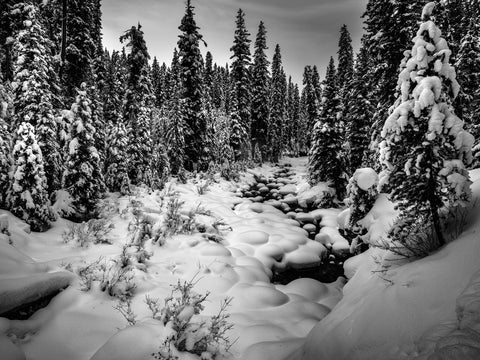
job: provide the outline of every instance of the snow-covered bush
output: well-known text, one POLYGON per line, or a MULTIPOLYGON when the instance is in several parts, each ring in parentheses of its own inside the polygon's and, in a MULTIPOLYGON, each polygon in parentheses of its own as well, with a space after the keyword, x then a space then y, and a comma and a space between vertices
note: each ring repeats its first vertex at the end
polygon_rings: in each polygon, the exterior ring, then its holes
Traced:
POLYGON ((422 20, 411 51, 406 51, 401 66, 398 82, 398 90, 400 95, 384 125, 382 135, 383 140, 380 145, 380 161, 382 165, 380 176, 380 185, 383 191, 389 192, 392 199, 398 204, 401 214, 390 235, 394 242, 405 243, 411 250, 420 249, 418 255, 424 255, 428 248, 434 249, 446 243, 442 226, 444 210, 467 203, 470 198, 470 177, 464 166, 472 161, 471 150, 474 141, 473 136, 463 129, 463 122, 455 115, 452 104, 459 91, 455 70, 449 63, 451 55, 448 45, 441 32, 430 18, 434 3, 428 3, 422 14, 422 20), (419 243, 427 240, 426 244, 419 243))
POLYGON ((146 301, 154 319, 161 321, 170 332, 157 353, 153 354, 155 359, 175 359, 175 351, 172 346, 179 351, 193 353, 204 359, 214 359, 221 355, 226 355, 231 345, 227 333, 234 326, 228 322, 229 315, 226 311, 232 299, 227 299, 222 302, 219 312, 213 316, 205 318, 199 316, 204 309, 204 304, 209 294, 200 295, 193 291, 194 283, 191 281, 179 282, 173 288, 171 295, 164 300, 164 306, 161 307, 158 299, 153 299, 147 296, 146 301))
POLYGON ((352 246, 352 252, 356 252, 356 248, 361 245, 360 236, 365 234, 366 230, 358 221, 364 218, 367 213, 371 210, 378 196, 378 175, 372 168, 363 168, 361 169, 357 169, 352 177, 349 181, 347 188, 347 194, 348 196, 345 202, 350 208, 350 212, 348 224, 346 231, 347 238, 350 238, 352 246))
POLYGON ((105 219, 92 219, 88 221, 78 224, 72 223, 62 235, 64 242, 74 242, 81 247, 88 247, 91 243, 96 244, 101 243, 112 244, 111 240, 108 235, 114 227, 113 223, 105 219))

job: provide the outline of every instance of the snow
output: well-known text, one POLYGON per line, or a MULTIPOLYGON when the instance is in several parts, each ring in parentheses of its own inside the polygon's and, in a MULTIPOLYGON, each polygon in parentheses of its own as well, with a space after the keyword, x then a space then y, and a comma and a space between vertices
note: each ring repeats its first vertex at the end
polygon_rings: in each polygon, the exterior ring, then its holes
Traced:
POLYGON ((360 168, 362 169, 357 169, 353 175, 357 182, 358 187, 363 190, 367 191, 374 186, 378 185, 378 174, 371 168, 360 168))
MULTIPOLYGON (((296 220, 290 219, 282 212, 270 205, 256 203, 236 197, 232 183, 222 181, 211 185, 207 194, 199 195, 193 183, 183 184, 172 182, 171 188, 185 203, 181 211, 185 215, 199 206, 211 212, 214 218, 223 220, 233 231, 221 230, 222 242, 212 242, 201 233, 178 235, 166 240, 162 247, 147 241, 146 249, 154 254, 146 263, 145 271, 134 269, 133 276, 136 286, 131 308, 137 315, 137 322, 135 326, 125 328, 126 320, 113 308, 118 300, 102 292, 95 281, 89 292, 82 291, 78 276, 74 276, 72 285, 55 297, 47 307, 27 321, 10 322, 0 329, 0 343, 5 342, 5 348, 30 358, 49 359, 143 359, 157 350, 170 330, 154 321, 144 301, 146 295, 160 299, 161 304, 171 291, 170 284, 195 278, 195 293, 211 292, 201 316, 215 315, 223 298, 234 297, 228 310, 234 327, 229 336, 232 341, 239 338, 231 350, 231 358, 265 358, 269 342, 281 340, 287 345, 275 348, 274 355, 289 352, 340 299, 344 281, 340 280, 332 284, 322 284, 315 280, 301 279, 286 286, 270 284, 273 269, 284 271, 290 267, 300 268, 318 265, 327 254, 325 246, 308 238, 307 233, 296 220)), ((4 211, 7 218, 13 244, 0 248, 0 278, 14 276, 26 278, 31 274, 67 273, 64 268, 76 270, 103 257, 107 263, 119 255, 126 240, 130 238, 128 227, 131 217, 128 211, 129 198, 110 193, 108 200, 117 204, 119 210, 112 215, 115 226, 110 235, 113 245, 99 244, 83 248, 63 241, 62 236, 70 223, 62 219, 57 220, 48 232, 25 234, 25 223, 4 211)), ((145 214, 155 222, 162 219, 159 192, 150 192, 138 187, 135 196, 145 214)), ((338 209, 321 209, 309 214, 299 215, 300 220, 320 222, 325 228, 337 226, 338 209)), ((318 197, 299 176, 294 183, 286 185, 304 195, 303 201, 309 203, 318 197)), ((69 210, 68 196, 59 191, 54 209, 58 214, 69 210)), ((198 317, 188 307, 180 315, 186 319, 198 317)), ((203 215, 199 218, 208 228, 213 218, 203 215)), ((305 173, 305 158, 300 161, 292 160, 305 173)), ((268 173, 273 168, 265 167, 255 171, 268 173)), ((30 276, 32 284, 37 284, 38 277, 30 276)), ((183 352, 180 359, 189 359, 183 352)))
POLYGON ((435 6, 435 3, 433 2, 428 2, 424 7, 422 11, 422 15, 421 16, 422 20, 427 18, 431 16, 435 6))
MULTIPOLYGON (((424 259, 410 262, 399 259, 382 249, 373 247, 366 252, 348 259, 345 264, 345 273, 350 279, 343 289, 343 298, 328 315, 320 321, 310 333, 305 342, 295 351, 282 359, 294 360, 325 359, 458 359, 476 359, 480 354, 480 338, 477 333, 480 328, 480 269, 478 265, 480 246, 477 235, 480 230, 480 217, 477 211, 473 216, 472 222, 459 238, 424 259)), ((394 218, 393 205, 381 194, 370 214, 369 227, 375 226, 380 234, 383 227, 378 222, 385 224, 388 217, 394 218), (384 216, 381 212, 389 212, 391 216, 384 216)), ((480 195, 480 169, 470 172, 474 182, 471 188, 478 199, 480 195)))
MULTIPOLYGON (((390 253, 375 247, 346 261, 344 266, 349 282, 341 278, 331 284, 324 284, 312 279, 298 279, 284 286, 270 283, 273 268, 284 269, 319 263, 329 247, 336 252, 349 252, 350 246, 337 229, 345 224, 348 212, 341 209, 320 209, 296 216, 305 221, 319 223, 322 228, 315 241, 310 240, 298 223, 270 205, 253 203, 235 196, 235 187, 224 181, 212 184, 206 194, 199 196, 193 183, 172 183, 172 190, 178 192, 185 203, 183 213, 200 205, 233 228, 222 232, 223 240, 219 243, 208 240, 203 234, 179 235, 167 240, 162 248, 147 241, 146 248, 154 253, 146 264, 146 271, 134 270, 134 278, 137 285, 131 306, 137 317, 137 325, 126 327, 126 320, 113 308, 118 302, 94 285, 88 293, 81 291, 78 277, 45 308, 26 321, 13 321, 0 318, 0 345, 3 359, 22 359, 26 358, 83 360, 144 359, 155 353, 172 329, 153 319, 144 302, 145 294, 163 301, 171 292, 170 284, 195 278, 195 292, 201 294, 209 291, 210 295, 200 318, 216 314, 223 299, 232 296, 229 321, 235 325, 228 335, 235 343, 228 358, 249 360, 262 359, 427 359, 431 354, 464 353, 469 343, 476 350, 480 308, 478 260, 480 248, 476 235, 480 229, 480 218, 478 214, 460 238, 428 257, 414 262, 395 261, 390 253)), ((129 215, 113 214, 112 245, 100 244, 84 248, 64 243, 61 236, 70 222, 59 219, 47 233, 24 233, 24 222, 2 210, 0 217, 8 226, 14 246, 0 241, 0 280, 16 278, 37 283, 34 275, 47 276, 62 272, 66 263, 74 270, 101 257, 108 259, 118 256, 128 235, 129 215)), ((373 245, 381 244, 398 212, 385 194, 380 194, 372 209, 361 222, 368 231, 362 240, 373 245)), ((157 221, 161 219, 158 192, 149 193, 140 187, 136 196, 146 214, 157 221)), ((358 171, 361 186, 368 189, 376 183, 372 170, 358 171)), ((129 198, 110 193, 109 198, 117 204, 120 212, 128 206, 129 198)), ((480 169, 471 172, 473 193, 480 197, 480 169)), ((185 320, 198 318, 190 305, 179 314, 185 320)), ((197 356, 174 352, 183 360, 199 360, 197 356)), ((299 196, 309 188, 298 181, 299 196)), ((0 289, 14 289, 13 285, 0 285, 0 289)), ((256 171, 269 172, 268 167, 256 171)), ((457 355, 451 359, 463 359, 457 355)))

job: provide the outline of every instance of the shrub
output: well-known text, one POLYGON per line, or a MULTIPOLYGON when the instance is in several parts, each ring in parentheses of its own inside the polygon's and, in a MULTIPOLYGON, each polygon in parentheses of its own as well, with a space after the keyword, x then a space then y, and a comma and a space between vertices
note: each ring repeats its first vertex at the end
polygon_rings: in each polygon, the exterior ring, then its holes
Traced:
POLYGON ((146 302, 152 313, 153 318, 159 320, 171 331, 161 346, 157 353, 152 354, 155 359, 176 359, 172 347, 179 351, 187 352, 195 354, 199 356, 203 359, 214 359, 218 356, 227 353, 231 345, 230 341, 227 335, 228 331, 234 326, 228 322, 229 315, 226 311, 231 302, 230 298, 223 301, 220 308, 219 312, 215 315, 206 319, 197 319, 196 316, 200 314, 204 309, 204 304, 209 294, 200 295, 193 291, 194 283, 191 281, 186 281, 182 283, 179 281, 173 288, 171 295, 165 299, 163 308, 160 307, 159 300, 146 297, 146 302))
POLYGON ((88 247, 92 243, 96 244, 101 243, 111 244, 111 241, 108 235, 115 226, 107 219, 92 219, 90 220, 79 224, 73 223, 69 225, 68 230, 63 233, 62 237, 65 243, 73 241, 81 247, 88 247))

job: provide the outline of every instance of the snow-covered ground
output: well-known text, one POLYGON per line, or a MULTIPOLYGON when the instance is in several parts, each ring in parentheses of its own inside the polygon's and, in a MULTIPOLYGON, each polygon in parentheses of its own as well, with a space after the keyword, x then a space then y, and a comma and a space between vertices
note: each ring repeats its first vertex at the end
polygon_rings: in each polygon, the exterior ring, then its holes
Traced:
MULTIPOLYGON (((172 184, 170 192, 178 192, 183 214, 200 207, 205 215, 198 216, 208 230, 213 220, 222 220, 225 224, 218 235, 225 239, 219 243, 200 233, 173 236, 161 246, 147 242, 145 248, 153 253, 144 270, 140 265, 134 271, 135 292, 131 304, 137 323, 131 327, 117 309, 118 299, 101 291, 97 281, 90 291, 83 291, 79 276, 70 274, 66 269, 76 270, 101 258, 108 260, 119 256, 123 246, 131 237, 127 227, 132 218, 131 199, 139 201, 136 206, 159 224, 162 220, 162 193, 140 189, 134 198, 110 196, 118 203, 118 210, 113 219, 112 244, 93 244, 83 248, 71 242, 65 243, 62 237, 70 222, 59 219, 47 233, 27 233, 23 222, 2 210, 0 215, 7 214, 13 247, 0 239, 0 301, 20 283, 36 276, 72 281, 71 285, 53 299, 49 305, 25 321, 0 319, 0 351, 2 359, 63 360, 122 360, 149 359, 160 347, 165 336, 165 329, 159 321, 153 320, 144 296, 160 299, 160 303, 171 294, 173 283, 194 279, 196 293, 210 293, 200 316, 216 315, 224 298, 232 297, 229 320, 235 327, 227 334, 234 343, 227 358, 251 360, 286 359, 426 359, 431 354, 452 349, 439 349, 439 344, 464 342, 463 356, 435 358, 466 359, 465 350, 479 356, 480 282, 480 247, 477 233, 480 228, 480 215, 466 228, 460 238, 427 258, 407 264, 384 262, 390 266, 386 272, 379 272, 385 253, 377 248, 350 259, 345 264, 346 272, 351 278, 347 284, 341 279, 329 285, 310 279, 298 279, 286 285, 271 285, 272 268, 282 269, 320 259, 326 250, 322 244, 308 239, 306 231, 273 206, 255 203, 235 196, 238 185, 223 181, 209 185, 208 191, 200 195, 196 184, 172 184)), ((394 214, 390 203, 382 196, 366 221, 375 237, 380 237, 394 214)), ((338 234, 335 216, 340 211, 318 210, 324 222, 320 238, 326 246, 334 248, 338 234)), ((296 188, 308 196, 308 187, 302 176, 305 172, 305 159, 286 159, 294 165, 296 188)), ((474 195, 480 197, 480 170, 472 171, 474 195)), ((264 166, 252 171, 270 176, 274 167, 264 166)), ((254 181, 251 173, 243 176, 240 184, 254 181)), ((184 353, 182 359, 195 359, 199 357, 184 353)), ((342 239, 338 238, 336 247, 342 247, 342 239)))

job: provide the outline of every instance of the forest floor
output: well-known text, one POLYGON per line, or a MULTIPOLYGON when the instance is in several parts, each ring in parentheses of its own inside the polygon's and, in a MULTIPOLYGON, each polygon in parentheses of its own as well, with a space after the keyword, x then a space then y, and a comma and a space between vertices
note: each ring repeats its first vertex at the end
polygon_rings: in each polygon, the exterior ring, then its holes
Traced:
MULTIPOLYGON (((261 203, 239 196, 259 179, 273 180, 278 167, 265 166, 248 171, 236 184, 217 178, 209 180, 197 178, 183 184, 171 181, 163 191, 150 192, 139 187, 133 196, 121 197, 111 193, 106 218, 114 227, 107 236, 111 244, 78 241, 79 237, 66 242, 72 223, 63 219, 57 220, 49 231, 42 233, 27 233, 25 224, 6 211, 0 211, 8 220, 10 237, 17 255, 5 241, 0 245, 0 294, 12 296, 11 279, 17 279, 15 287, 33 285, 17 278, 30 278, 35 274, 56 275, 65 282, 65 271, 75 273, 71 285, 54 297, 47 307, 37 312, 29 320, 8 320, 0 317, 0 330, 30 359, 112 359, 144 359, 159 351, 163 341, 158 332, 150 331, 145 335, 141 324, 152 322, 152 313, 145 302, 146 298, 158 299, 162 306, 179 280, 194 283, 194 291, 199 294, 209 294, 203 309, 192 321, 200 321, 218 313, 223 300, 233 298, 226 310, 233 328, 227 334, 232 344, 226 357, 252 359, 267 359, 262 343, 276 342, 276 355, 286 352, 283 348, 304 338, 318 321, 328 313, 341 298, 344 278, 327 285, 309 278, 296 279, 285 285, 271 283, 274 272, 283 274, 292 268, 300 270, 317 266, 323 261, 331 244, 323 245, 311 239, 313 235, 303 228, 308 222, 318 224, 323 220, 323 228, 335 229, 338 210, 333 209, 314 214, 317 220, 307 216, 306 222, 296 221, 279 209, 279 201, 274 199, 261 203), (142 248, 152 256, 148 259, 131 261, 127 275, 119 280, 113 274, 122 254, 131 253, 132 260, 140 250, 133 245, 135 233, 140 227, 137 221, 139 212, 148 222, 152 234, 161 232, 168 220, 168 213, 181 222, 184 234, 171 233, 155 243, 150 238, 142 248), (119 344, 114 338, 99 351, 110 338, 128 326, 126 318, 118 311, 119 299, 131 292, 130 307, 136 323, 129 331, 129 341, 119 344), (100 289, 104 277, 119 281, 111 290, 112 296, 100 289), (92 287, 86 292, 86 283, 90 281, 92 287)), ((284 160, 291 163, 290 179, 283 178, 275 188, 291 199, 300 193, 313 197, 305 180, 305 158, 284 160)), ((45 286, 45 280, 37 283, 39 287, 45 286)), ((306 216, 308 212, 296 210, 306 216)), ((0 345, 7 344, 5 337, 0 345)))
MULTIPOLYGON (((0 210, 0 225, 5 228, 8 221, 9 236, 0 237, 0 311, 33 293, 55 294, 46 290, 66 287, 44 307, 25 320, 32 308, 14 309, 0 316, 0 351, 2 359, 57 360, 139 360, 159 358, 208 359, 219 350, 212 346, 199 356, 173 350, 166 354, 165 340, 171 336, 171 326, 151 307, 178 309, 183 295, 173 291, 175 285, 193 284, 187 298, 197 300, 208 294, 200 307, 188 304, 178 311, 176 319, 187 326, 183 346, 190 349, 206 332, 202 327, 218 314, 230 314, 222 326, 233 325, 225 334, 232 346, 223 354, 226 359, 264 360, 369 359, 426 359, 433 354, 458 351, 448 359, 474 359, 480 352, 480 271, 479 212, 476 206, 471 210, 468 224, 462 227, 457 240, 424 259, 412 262, 392 261, 384 250, 375 248, 345 261, 345 273, 350 280, 340 277, 335 282, 323 283, 311 278, 297 278, 300 272, 328 263, 337 271, 349 246, 337 229, 345 218, 339 209, 312 209, 317 196, 328 189, 324 184, 312 189, 307 184, 305 174, 306 158, 284 160, 279 167, 267 165, 249 170, 236 182, 196 177, 183 184, 173 181, 163 190, 152 192, 140 187, 130 196, 108 195, 103 218, 114 227, 109 232, 89 237, 80 231, 72 235, 73 223, 60 218, 46 233, 29 233, 25 223, 5 211, 0 210), (222 303, 230 298, 229 306, 222 312, 222 303), (294 281, 275 281, 278 277, 294 281), (97 238, 106 242, 94 243, 97 238)), ((393 206, 381 197, 370 213, 369 231, 381 237, 394 215, 393 206)), ((475 169, 472 173, 474 196, 480 197, 480 171, 475 169)))

